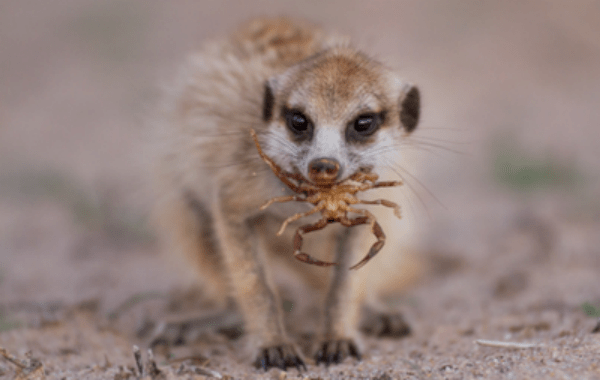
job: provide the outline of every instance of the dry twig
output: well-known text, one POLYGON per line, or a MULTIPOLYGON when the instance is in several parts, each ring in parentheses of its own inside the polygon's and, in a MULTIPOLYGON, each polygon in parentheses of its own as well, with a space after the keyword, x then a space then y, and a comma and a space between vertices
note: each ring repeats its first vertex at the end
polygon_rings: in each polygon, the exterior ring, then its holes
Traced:
POLYGON ((499 341, 479 339, 474 342, 481 346, 500 348, 519 349, 538 348, 543 346, 535 344, 527 343, 513 342, 499 341))
POLYGON ((30 353, 26 354, 27 358, 22 360, 18 359, 13 355, 9 353, 5 348, 0 347, 0 357, 2 357, 11 363, 17 366, 17 376, 14 380, 41 380, 45 379, 45 374, 44 370, 43 365, 38 359, 32 357, 30 353))

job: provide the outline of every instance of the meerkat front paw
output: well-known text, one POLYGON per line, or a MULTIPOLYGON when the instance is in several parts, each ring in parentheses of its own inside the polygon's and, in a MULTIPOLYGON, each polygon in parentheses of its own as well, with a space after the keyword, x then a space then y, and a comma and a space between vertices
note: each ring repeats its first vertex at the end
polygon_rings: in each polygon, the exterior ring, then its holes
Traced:
POLYGON ((266 371, 272 367, 276 367, 285 370, 289 367, 296 367, 298 371, 307 370, 303 359, 296 347, 292 344, 288 343, 264 348, 263 347, 260 351, 254 363, 255 367, 260 368, 266 371))
POLYGON ((319 347, 315 356, 316 364, 325 363, 327 367, 331 364, 337 364, 342 362, 346 358, 350 356, 357 358, 355 359, 361 360, 361 355, 357 345, 356 344, 353 339, 341 339, 337 340, 331 340, 323 342, 319 347))

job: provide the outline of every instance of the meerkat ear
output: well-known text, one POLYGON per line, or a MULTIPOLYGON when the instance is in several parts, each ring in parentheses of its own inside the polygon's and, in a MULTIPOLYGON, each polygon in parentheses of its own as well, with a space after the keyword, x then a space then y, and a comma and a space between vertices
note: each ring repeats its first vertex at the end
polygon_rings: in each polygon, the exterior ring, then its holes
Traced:
POLYGON ((263 111, 262 115, 265 122, 270 122, 273 115, 273 111, 275 100, 271 81, 266 81, 264 87, 263 111))
POLYGON ((400 111, 400 120, 402 125, 406 130, 409 133, 416 129, 420 115, 420 94, 418 88, 410 84, 404 86, 398 102, 400 111))

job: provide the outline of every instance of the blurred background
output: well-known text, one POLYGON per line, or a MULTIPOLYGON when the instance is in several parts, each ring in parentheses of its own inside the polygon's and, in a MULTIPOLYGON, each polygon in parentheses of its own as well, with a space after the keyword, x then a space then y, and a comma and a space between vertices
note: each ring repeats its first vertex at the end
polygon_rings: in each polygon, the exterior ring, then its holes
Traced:
MULTIPOLYGON (((185 57, 206 39, 226 34, 241 22, 258 15, 286 15, 306 18, 330 30, 349 35, 357 45, 419 86, 423 97, 422 121, 415 135, 420 144, 423 167, 416 171, 413 185, 423 202, 409 206, 427 225, 423 246, 432 268, 424 283, 431 284, 465 268, 479 272, 482 283, 445 281, 448 296, 460 289, 486 288, 472 302, 484 300, 494 292, 512 292, 536 281, 535 267, 554 268, 541 277, 554 277, 527 297, 563 297, 576 305, 586 302, 600 306, 598 289, 600 205, 600 2, 596 1, 345 1, 117 1, 69 0, 37 1, 8 0, 0 2, 0 304, 57 301, 71 303, 99 296, 108 310, 138 291, 163 290, 179 283, 177 271, 165 269, 154 234, 146 223, 148 205, 144 148, 148 119, 160 96, 160 85, 168 83, 185 57)), ((0 313, 0 326, 12 326, 0 313)))

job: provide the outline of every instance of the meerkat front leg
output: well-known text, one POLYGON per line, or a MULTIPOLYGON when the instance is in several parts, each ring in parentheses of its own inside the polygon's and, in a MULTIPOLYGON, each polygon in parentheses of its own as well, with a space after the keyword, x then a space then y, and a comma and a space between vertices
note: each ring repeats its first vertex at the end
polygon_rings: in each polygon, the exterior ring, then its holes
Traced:
POLYGON ((285 370, 287 367, 306 368, 300 352, 287 336, 284 327, 280 300, 269 277, 262 252, 258 251, 256 234, 251 224, 237 204, 231 204, 226 200, 232 198, 221 196, 219 211, 215 213, 219 240, 223 248, 223 255, 235 298, 244 317, 245 329, 250 336, 257 351, 254 366, 267 370, 272 367, 278 367, 285 370))
MULTIPOLYGON (((333 268, 334 272, 325 300, 323 320, 323 329, 315 355, 316 364, 323 363, 327 365, 343 362, 349 356, 361 359, 361 351, 358 339, 357 325, 362 301, 361 293, 357 288, 357 274, 347 269, 353 257, 353 247, 356 242, 357 230, 345 229, 339 239, 335 260, 339 265, 333 268)), ((340 222, 345 225, 344 220, 340 222)), ((361 223, 351 224, 356 225, 361 223)))

